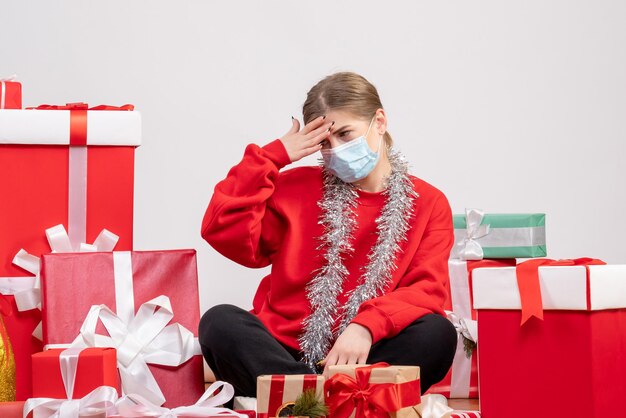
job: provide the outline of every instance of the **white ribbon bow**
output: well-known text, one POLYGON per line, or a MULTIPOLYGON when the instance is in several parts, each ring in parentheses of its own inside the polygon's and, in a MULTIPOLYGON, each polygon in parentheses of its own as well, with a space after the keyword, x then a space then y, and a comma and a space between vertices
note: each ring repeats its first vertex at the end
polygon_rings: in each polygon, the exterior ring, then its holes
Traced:
POLYGON ((72 342, 71 347, 113 347, 117 349, 118 366, 122 382, 122 387, 125 394, 137 394, 160 406, 166 401, 158 384, 149 369, 147 364, 153 364, 177 367, 199 352, 198 344, 191 332, 178 323, 167 325, 174 316, 170 301, 167 296, 161 295, 141 305, 135 316, 127 323, 122 320, 105 305, 96 305, 92 306, 81 328, 79 336, 72 342), (110 335, 96 334, 96 326, 99 319, 110 335))
POLYGON ((447 317, 454 326, 458 334, 475 343, 478 343, 477 325, 477 321, 467 318, 462 318, 458 316, 454 313, 446 310, 447 317))
POLYGON ((435 394, 430 394, 421 396, 421 403, 415 407, 421 418, 448 418, 453 409, 448 406, 447 400, 443 395, 435 394))
POLYGON ((118 401, 116 406, 120 415, 126 418, 140 417, 176 418, 180 416, 191 417, 204 417, 220 415, 246 418, 246 416, 235 412, 227 408, 219 407, 230 400, 234 395, 234 390, 231 384, 218 381, 211 385, 194 405, 190 406, 184 406, 171 409, 161 407, 153 404, 141 396, 136 394, 132 394, 125 396, 118 401), (212 395, 220 388, 222 389, 216 396, 212 395))
POLYGON ((462 241, 457 244, 458 250, 459 258, 463 260, 482 260, 484 255, 482 247, 476 240, 489 234, 490 230, 490 225, 480 225, 484 217, 484 212, 477 209, 466 209, 466 236, 462 241))
POLYGON ((113 414, 115 410, 115 404, 118 399, 117 392, 115 388, 107 386, 101 386, 79 400, 64 400, 49 398, 32 398, 27 400, 24 405, 23 416, 26 418, 29 413, 33 412, 33 418, 79 418, 80 415, 103 413, 107 415, 113 414))
MULTIPOLYGON (((41 308, 40 271, 40 258, 30 254, 21 248, 13 259, 13 264, 32 274, 35 277, 6 277, 0 278, 0 293, 7 295, 14 295, 18 311, 25 311, 41 308)), ((104 228, 92 244, 80 243, 77 249, 73 247, 67 232, 62 224, 46 229, 46 236, 52 253, 76 252, 93 252, 97 251, 108 252, 113 250, 119 240, 118 236, 104 228)), ((32 334, 41 340, 41 322, 32 334)))
POLYGON ((8 77, 0 77, 0 82, 8 82, 15 81, 17 79, 17 75, 15 74, 12 75, 8 77))

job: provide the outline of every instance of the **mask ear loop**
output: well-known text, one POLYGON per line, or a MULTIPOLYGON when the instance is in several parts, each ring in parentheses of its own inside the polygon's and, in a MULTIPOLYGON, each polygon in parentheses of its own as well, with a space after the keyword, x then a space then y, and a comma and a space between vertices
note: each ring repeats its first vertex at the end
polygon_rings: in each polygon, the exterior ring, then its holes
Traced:
POLYGON ((379 141, 378 147, 377 154, 380 153, 382 143, 384 135, 385 134, 382 134, 379 141))
MULTIPOLYGON (((382 134, 380 138, 378 146, 378 150, 375 152, 378 154, 380 153, 382 141, 384 136, 384 134, 382 134)), ((375 114, 370 123, 370 125, 366 134, 365 133, 365 138, 367 138, 367 134, 368 135, 371 128, 373 122, 376 116, 375 114)))

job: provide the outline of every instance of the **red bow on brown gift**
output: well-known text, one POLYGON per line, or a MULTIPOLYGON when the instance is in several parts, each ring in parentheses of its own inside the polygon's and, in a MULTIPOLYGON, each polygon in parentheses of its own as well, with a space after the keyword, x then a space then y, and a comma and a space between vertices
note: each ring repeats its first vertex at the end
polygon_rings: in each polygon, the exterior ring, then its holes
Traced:
POLYGON ((373 365, 355 368, 355 378, 339 373, 334 375, 325 382, 324 389, 327 396, 327 402, 330 409, 330 417, 335 418, 348 418, 354 410, 356 418, 387 418, 390 412, 394 412, 406 407, 414 406, 420 403, 420 380, 415 380, 402 383, 369 383, 370 376, 373 368, 388 367, 388 363, 377 363, 373 365))

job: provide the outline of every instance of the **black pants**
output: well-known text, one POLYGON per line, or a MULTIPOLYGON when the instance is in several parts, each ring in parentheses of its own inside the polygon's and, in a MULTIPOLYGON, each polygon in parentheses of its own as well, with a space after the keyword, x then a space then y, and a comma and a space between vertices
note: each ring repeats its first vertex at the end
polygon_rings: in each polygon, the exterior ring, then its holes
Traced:
MULTIPOLYGON (((311 374, 310 368, 300 361, 301 354, 277 341, 254 314, 232 305, 218 305, 208 310, 202 317, 199 328, 199 339, 204 357, 218 379, 231 383, 235 388, 237 396, 256 397, 256 377, 265 374, 311 374)), ((457 334, 451 323, 444 317, 434 314, 429 314, 415 321, 393 338, 382 340, 372 345, 367 361, 370 364, 383 361, 393 365, 419 365, 422 394, 432 385, 443 379, 451 366, 457 342, 457 334)))

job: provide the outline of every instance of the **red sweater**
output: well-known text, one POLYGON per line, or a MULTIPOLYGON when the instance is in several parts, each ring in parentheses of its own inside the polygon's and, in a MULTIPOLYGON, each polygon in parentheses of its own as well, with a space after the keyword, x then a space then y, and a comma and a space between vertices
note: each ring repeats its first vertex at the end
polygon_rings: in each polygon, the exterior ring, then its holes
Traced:
MULTIPOLYGON (((253 311, 275 338, 288 346, 299 349, 298 338, 302 329, 302 321, 311 313, 304 289, 322 265, 323 255, 318 248, 323 229, 318 223, 320 210, 317 204, 323 194, 323 181, 320 167, 300 167, 278 172, 291 162, 281 141, 277 139, 263 147, 252 144, 247 146, 242 160, 230 170, 226 178, 217 184, 203 220, 202 235, 217 251, 232 260, 245 266, 256 268, 272 265, 271 272, 260 283, 253 301, 253 311)), ((415 201, 415 214, 406 241, 400 244, 402 251, 397 255, 395 271, 387 293, 363 303, 352 322, 365 326, 372 333, 373 343, 394 336, 415 320, 428 313, 442 314, 446 295, 445 284, 448 279, 448 260, 453 241, 452 215, 448 201, 441 191, 414 176, 410 176, 419 196, 415 201)), ((356 286, 369 252, 377 238, 375 219, 380 214, 386 198, 382 193, 371 193, 358 190, 357 225, 353 235, 354 253, 343 261, 349 273, 338 301, 341 307, 346 300, 346 294, 356 286)))

